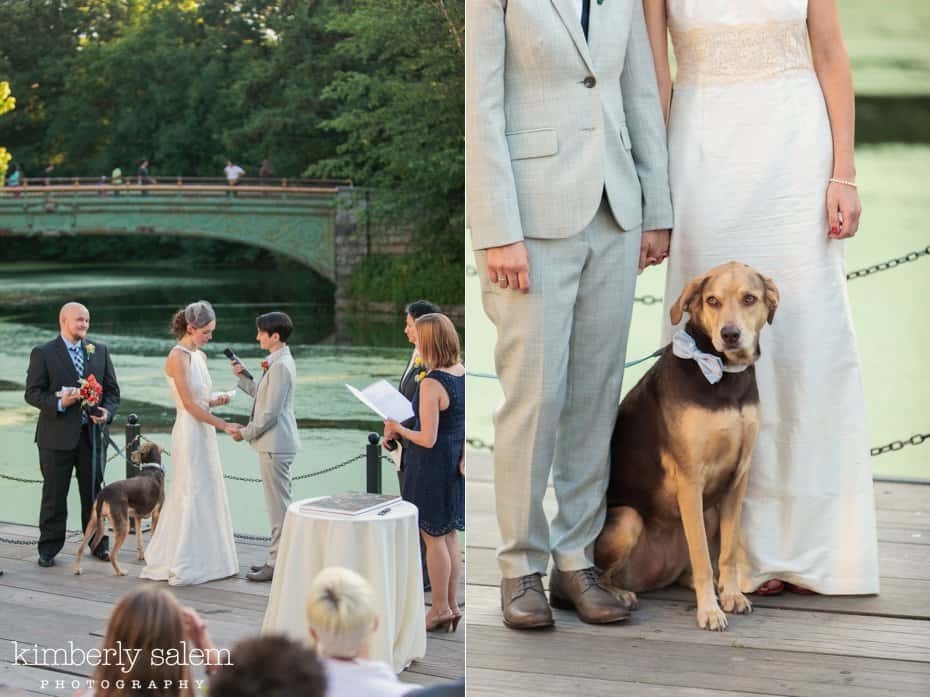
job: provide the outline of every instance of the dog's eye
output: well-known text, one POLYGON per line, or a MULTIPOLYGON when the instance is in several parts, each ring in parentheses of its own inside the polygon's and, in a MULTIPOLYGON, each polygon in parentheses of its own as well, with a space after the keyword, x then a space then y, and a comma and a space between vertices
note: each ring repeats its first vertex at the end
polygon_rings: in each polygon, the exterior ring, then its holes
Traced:
POLYGON ((720 301, 714 296, 708 296, 707 300, 706 298, 706 303, 710 306, 714 307, 718 307, 720 305, 720 301))
POLYGON ((758 300, 755 296, 750 294, 746 294, 743 299, 743 303, 748 306, 753 304, 758 300))

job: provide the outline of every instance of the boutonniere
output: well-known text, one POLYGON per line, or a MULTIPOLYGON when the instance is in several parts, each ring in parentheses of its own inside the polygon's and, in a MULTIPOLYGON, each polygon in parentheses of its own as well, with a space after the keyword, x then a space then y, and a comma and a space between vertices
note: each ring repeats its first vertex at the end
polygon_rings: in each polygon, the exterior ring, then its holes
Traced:
POLYGON ((96 348, 94 344, 90 343, 85 343, 85 347, 86 353, 90 356, 94 354, 96 348))
POLYGON ((427 371, 426 370, 422 370, 416 374, 415 377, 415 382, 418 383, 422 381, 427 375, 427 371))
POLYGON ((270 363, 266 360, 261 361, 261 367, 263 370, 263 372, 267 372, 269 368, 270 363))

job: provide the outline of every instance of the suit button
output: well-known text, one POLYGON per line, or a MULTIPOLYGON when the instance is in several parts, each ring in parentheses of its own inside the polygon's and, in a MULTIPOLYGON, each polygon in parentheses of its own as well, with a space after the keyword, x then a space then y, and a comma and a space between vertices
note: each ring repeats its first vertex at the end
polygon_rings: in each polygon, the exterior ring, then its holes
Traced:
POLYGON ((583 80, 583 84, 588 88, 593 88, 597 83, 595 76, 588 76, 583 80))

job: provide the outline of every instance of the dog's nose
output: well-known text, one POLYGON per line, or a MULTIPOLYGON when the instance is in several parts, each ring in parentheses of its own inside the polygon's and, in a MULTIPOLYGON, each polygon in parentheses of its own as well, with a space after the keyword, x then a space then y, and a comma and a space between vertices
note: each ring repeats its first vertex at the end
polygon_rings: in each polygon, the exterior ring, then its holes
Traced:
POLYGON ((726 325, 721 330, 721 336, 724 342, 729 346, 733 346, 738 344, 740 337, 740 330, 736 327, 730 325, 726 325))

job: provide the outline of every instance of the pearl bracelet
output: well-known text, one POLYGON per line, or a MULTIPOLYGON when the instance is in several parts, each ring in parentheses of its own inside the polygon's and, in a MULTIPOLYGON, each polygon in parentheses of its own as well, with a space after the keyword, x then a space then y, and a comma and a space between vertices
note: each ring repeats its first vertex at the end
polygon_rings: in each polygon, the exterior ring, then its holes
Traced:
POLYGON ((857 184, 853 181, 844 179, 836 178, 829 178, 829 182, 841 184, 849 186, 857 189, 857 184))

